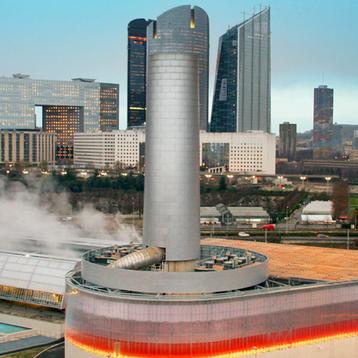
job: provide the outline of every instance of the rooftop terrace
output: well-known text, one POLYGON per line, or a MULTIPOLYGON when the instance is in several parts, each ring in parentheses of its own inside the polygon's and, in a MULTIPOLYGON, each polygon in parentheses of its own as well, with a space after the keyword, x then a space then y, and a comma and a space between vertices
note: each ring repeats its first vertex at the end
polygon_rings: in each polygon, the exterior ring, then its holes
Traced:
POLYGON ((303 246, 266 243, 236 240, 214 239, 204 239, 201 243, 207 245, 230 246, 259 252, 269 257, 269 267, 270 275, 286 278, 291 277, 297 277, 314 280, 335 281, 346 281, 358 279, 358 250, 350 250, 303 246))

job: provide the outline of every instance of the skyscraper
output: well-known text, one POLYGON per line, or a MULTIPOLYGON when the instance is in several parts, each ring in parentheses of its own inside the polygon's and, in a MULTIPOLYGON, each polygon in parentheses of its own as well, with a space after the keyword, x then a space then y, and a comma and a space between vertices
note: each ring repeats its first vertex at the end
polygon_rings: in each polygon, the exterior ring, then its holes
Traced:
POLYGON ((128 116, 127 128, 142 126, 146 123, 146 79, 147 35, 147 26, 150 22, 150 20, 140 19, 136 19, 131 21, 128 25, 128 70, 127 74, 128 78, 127 82, 128 90, 127 109, 128 116))
POLYGON ((271 115, 271 61, 270 28, 270 8, 268 7, 239 24, 229 29, 219 40, 215 88, 210 129, 214 132, 244 132, 250 130, 262 130, 270 133, 271 115))
POLYGON ((45 132, 52 134, 56 134, 56 160, 60 162, 65 162, 73 159, 73 142, 75 133, 84 131, 84 112, 83 107, 79 106, 43 106, 43 128, 45 132))
POLYGON ((199 67, 198 71, 199 79, 199 121, 200 129, 207 130, 208 124, 208 74, 209 52, 209 22, 208 17, 205 11, 199 7, 187 5, 174 8, 167 11, 162 14, 154 21, 148 25, 147 33, 148 35, 148 56, 164 51, 172 53, 193 53, 198 55, 199 67))
POLYGON ((280 124, 279 129, 280 136, 279 155, 281 157, 287 158, 289 162, 295 159, 296 149, 297 126, 296 124, 287 122, 283 122, 285 123, 280 124))
POLYGON ((119 104, 119 85, 110 83, 100 83, 100 130, 105 131, 118 130, 119 122, 119 110, 118 112, 119 104))
POLYGON ((313 159, 326 159, 330 157, 332 153, 332 137, 333 115, 333 90, 326 85, 322 85, 314 89, 314 107, 313 140, 313 159))

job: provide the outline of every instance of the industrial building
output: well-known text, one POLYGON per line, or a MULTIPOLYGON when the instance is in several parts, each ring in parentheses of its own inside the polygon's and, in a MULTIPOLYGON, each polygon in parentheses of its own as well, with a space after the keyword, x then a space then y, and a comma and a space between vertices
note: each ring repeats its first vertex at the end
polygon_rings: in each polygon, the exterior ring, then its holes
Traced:
POLYGON ((211 132, 244 132, 250 130, 261 130, 269 133, 271 129, 271 45, 270 8, 268 7, 255 14, 238 25, 228 29, 225 34, 221 36, 219 41, 215 85, 210 128, 211 132))
POLYGON ((255 227, 256 226, 268 223, 270 221, 270 217, 266 211, 261 207, 238 207, 226 206, 222 204, 218 204, 217 206, 209 207, 200 207, 200 223, 205 225, 216 224, 246 225, 255 227))
MULTIPOLYGON (((257 131, 242 133, 215 133, 200 131, 200 164, 209 169, 217 168, 221 171, 227 171, 252 175, 256 174, 269 175, 275 175, 275 139, 274 135, 257 131)), ((110 133, 79 133, 75 134, 74 145, 74 165, 82 167, 89 167, 102 168, 107 165, 111 166, 116 162, 121 163, 124 168, 130 168, 139 167, 143 168, 145 152, 145 131, 141 129, 134 129, 125 131, 113 131, 110 133)))
MULTIPOLYGON (((270 276, 268 256, 257 250, 243 248, 235 242, 210 241, 200 244, 199 137, 199 78, 198 55, 194 52, 178 51, 170 46, 172 36, 161 36, 161 50, 148 55, 146 158, 143 243, 111 246, 90 251, 82 256, 81 268, 72 271, 66 277, 66 314, 65 347, 66 358, 123 357, 239 357, 244 354, 253 357, 274 351, 284 357, 294 354, 298 358, 312 356, 321 358, 329 356, 330 350, 345 358, 355 353, 352 337, 357 335, 358 327, 356 312, 358 301, 358 282, 328 282, 307 278, 288 277, 284 278, 270 276)), ((180 17, 172 17, 168 22, 172 31, 182 24, 180 17)), ((190 36, 196 25, 188 21, 184 26, 186 35, 190 36)), ((174 39, 179 43, 188 41, 178 36, 174 39)), ((301 253, 301 262, 305 263, 305 256, 301 253)))
POLYGON ((37 130, 0 130, 0 163, 23 163, 33 165, 37 165, 43 162, 45 162, 50 165, 55 164, 56 158, 56 135, 37 130))

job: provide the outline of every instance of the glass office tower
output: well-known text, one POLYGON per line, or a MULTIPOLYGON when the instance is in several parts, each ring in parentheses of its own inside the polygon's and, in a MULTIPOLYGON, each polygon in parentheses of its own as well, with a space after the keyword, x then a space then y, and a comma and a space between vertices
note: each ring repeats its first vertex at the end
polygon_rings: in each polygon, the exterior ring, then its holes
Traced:
POLYGON ((167 11, 160 15, 156 20, 149 24, 147 29, 148 41, 148 47, 147 52, 149 56, 153 54, 161 52, 182 53, 193 53, 198 55, 199 67, 198 71, 199 79, 199 119, 200 129, 207 130, 208 124, 208 74, 209 52, 209 22, 208 17, 205 11, 199 7, 187 5, 174 8, 167 11))
POLYGON ((56 134, 56 159, 60 162, 65 162, 73 159, 73 146, 74 134, 78 132, 83 132, 83 107, 79 106, 43 106, 43 128, 45 132, 52 134, 56 134))
POLYGON ((313 137, 313 159, 327 159, 331 157, 332 153, 333 108, 333 89, 329 88, 325 85, 322 85, 314 89, 314 114, 313 137))
POLYGON ((118 129, 119 97, 119 84, 108 84, 96 82, 92 79, 80 78, 76 78, 71 81, 43 80, 31 79, 28 75, 16 74, 11 78, 5 77, 0 78, 0 129, 11 129, 15 128, 28 129, 35 129, 35 106, 78 106, 83 107, 84 114, 84 131, 91 131, 100 129, 101 120, 103 118, 103 124, 101 128, 105 130, 114 128, 118 129), (111 114, 111 123, 107 126, 106 122, 111 114), (110 108, 107 106, 110 101, 110 108))
POLYGON ((295 160, 296 152, 297 130, 297 125, 294 123, 285 122, 279 125, 279 156, 282 158, 287 158, 289 162, 295 160))
POLYGON ((231 28, 220 38, 217 63, 215 88, 210 129, 214 132, 243 132, 251 130, 261 130, 265 132, 270 132, 271 116, 271 55, 270 32, 270 8, 268 7, 238 25, 231 28))
POLYGON ((128 25, 128 61, 127 84, 128 88, 127 97, 127 113, 128 122, 127 127, 131 128, 145 125, 146 119, 146 74, 147 40, 147 26, 150 22, 150 20, 140 19, 134 19, 128 25))
POLYGON ((100 130, 104 131, 119 130, 119 85, 110 83, 100 83, 100 130))

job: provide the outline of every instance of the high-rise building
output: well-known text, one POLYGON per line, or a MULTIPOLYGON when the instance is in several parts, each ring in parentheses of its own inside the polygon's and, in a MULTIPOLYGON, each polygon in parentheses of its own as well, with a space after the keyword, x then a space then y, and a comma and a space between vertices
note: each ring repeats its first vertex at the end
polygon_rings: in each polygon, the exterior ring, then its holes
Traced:
POLYGON ((198 55, 199 89, 199 121, 200 129, 207 130, 208 126, 208 78, 209 74, 208 70, 209 62, 209 20, 205 11, 199 7, 187 5, 174 8, 167 11, 160 15, 157 20, 150 23, 147 28, 148 40, 148 48, 147 52, 148 56, 164 51, 172 53, 193 53, 198 55))
POLYGON ((45 131, 52 134, 56 134, 56 159, 61 162, 71 160, 73 159, 73 142, 74 134, 78 132, 83 132, 84 127, 83 114, 83 107, 79 106, 43 106, 43 124, 42 126, 45 131))
POLYGON ((280 135, 279 140, 279 156, 288 159, 288 161, 292 161, 295 160, 296 150, 297 129, 297 125, 293 123, 285 122, 281 124, 280 123, 279 130, 280 135))
POLYGON ((231 28, 220 38, 219 43, 216 74, 216 78, 212 111, 210 130, 214 132, 244 132, 250 130, 262 130, 270 133, 271 115, 271 57, 270 24, 270 8, 268 7, 239 24, 231 28))
POLYGON ((151 20, 139 19, 134 19, 128 25, 128 62, 127 83, 128 89, 127 96, 127 113, 128 121, 127 126, 128 128, 139 127, 145 125, 146 119, 146 75, 147 41, 147 27, 151 20))
POLYGON ((333 99, 334 91, 326 85, 322 85, 314 89, 314 103, 313 136, 313 159, 328 159, 332 154, 332 136, 333 114, 333 99))
POLYGON ((106 83, 100 83, 100 130, 105 131, 117 130, 119 126, 119 88, 118 84, 106 83))

